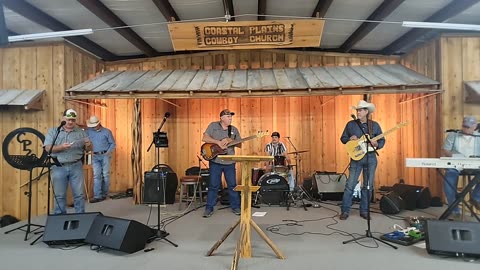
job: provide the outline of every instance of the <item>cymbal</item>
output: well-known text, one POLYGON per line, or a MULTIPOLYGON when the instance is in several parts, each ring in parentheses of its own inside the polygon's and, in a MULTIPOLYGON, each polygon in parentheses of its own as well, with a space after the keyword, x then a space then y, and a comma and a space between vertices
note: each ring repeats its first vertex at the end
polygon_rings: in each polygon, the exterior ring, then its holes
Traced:
POLYGON ((301 151, 290 152, 286 154, 297 154, 302 153, 309 152, 309 150, 299 150, 301 151))

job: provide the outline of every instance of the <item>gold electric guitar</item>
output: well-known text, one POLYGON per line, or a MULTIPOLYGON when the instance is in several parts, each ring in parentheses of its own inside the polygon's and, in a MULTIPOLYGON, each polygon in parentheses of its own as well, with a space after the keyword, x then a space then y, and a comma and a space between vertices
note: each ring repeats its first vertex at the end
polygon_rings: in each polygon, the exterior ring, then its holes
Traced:
MULTIPOLYGON (((227 153, 227 149, 223 149, 218 145, 214 143, 204 143, 201 147, 201 154, 205 160, 211 160, 218 156, 219 155, 225 154, 227 153)), ((255 135, 244 138, 240 140, 231 140, 227 147, 230 147, 252 139, 259 138, 266 136, 268 133, 268 131, 264 132, 259 132, 255 135)))
MULTIPOLYGON (((352 160, 359 160, 363 158, 367 152, 367 142, 364 134, 362 137, 356 140, 352 140, 347 142, 345 146, 348 154, 352 160)), ((370 141, 374 142, 382 138, 386 135, 402 127, 406 126, 409 122, 404 122, 397 125, 391 129, 381 134, 370 139, 370 141)))

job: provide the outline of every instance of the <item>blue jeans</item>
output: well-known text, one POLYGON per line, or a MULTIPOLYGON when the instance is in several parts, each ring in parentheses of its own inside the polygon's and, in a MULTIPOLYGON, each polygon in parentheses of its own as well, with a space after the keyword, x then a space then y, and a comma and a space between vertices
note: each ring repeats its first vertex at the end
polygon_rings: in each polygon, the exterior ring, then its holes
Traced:
POLYGON ((221 186, 222 180, 221 182, 222 171, 224 174, 226 179, 229 195, 230 205, 232 209, 240 209, 240 201, 239 192, 232 190, 237 186, 236 179, 236 171, 235 164, 225 165, 219 164, 211 161, 209 162, 210 170, 210 183, 208 187, 206 210, 213 210, 217 202, 218 192, 221 186))
POLYGON ((351 208, 352 202, 353 193, 358 181, 360 174, 363 170, 363 181, 361 193, 360 213, 367 213, 368 207, 369 202, 370 202, 374 185, 375 173, 377 165, 377 158, 375 153, 367 153, 367 155, 360 160, 356 161, 351 159, 349 170, 349 177, 346 183, 344 191, 342 204, 341 211, 343 213, 349 214, 351 208), (367 189, 367 183, 366 176, 368 176, 369 189, 367 189))
POLYGON ((53 166, 51 174, 54 193, 55 197, 53 202, 54 204, 54 214, 66 214, 66 196, 68 183, 70 183, 73 195, 75 212, 78 213, 85 213, 84 183, 83 163, 79 161, 75 163, 65 165, 61 167, 53 166))
MULTIPOLYGON (((445 195, 447 199, 447 204, 451 204, 455 201, 457 193, 457 190, 458 178, 460 174, 459 170, 453 169, 446 169, 444 179, 443 186, 445 195)), ((480 185, 476 185, 476 186, 471 194, 471 198, 472 198, 477 201, 480 201, 480 185)), ((452 210, 452 213, 460 213, 460 211, 458 207, 457 207, 452 210)))
POLYGON ((110 168, 111 156, 107 154, 102 155, 93 155, 93 159, 92 163, 93 167, 94 187, 94 198, 99 199, 108 197, 110 182, 110 168))

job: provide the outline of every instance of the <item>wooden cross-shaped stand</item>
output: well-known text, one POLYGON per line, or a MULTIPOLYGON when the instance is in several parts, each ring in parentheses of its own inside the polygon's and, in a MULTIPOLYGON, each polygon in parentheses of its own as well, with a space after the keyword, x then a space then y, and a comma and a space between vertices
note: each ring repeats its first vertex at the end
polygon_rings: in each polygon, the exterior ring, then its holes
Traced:
POLYGON ((241 215, 239 220, 231 227, 227 230, 220 240, 217 241, 208 252, 206 256, 211 256, 216 249, 223 243, 238 225, 240 224, 240 236, 238 240, 231 267, 231 269, 236 269, 238 265, 238 261, 239 257, 246 258, 251 258, 250 224, 260 236, 273 250, 279 259, 285 259, 284 255, 281 252, 261 229, 251 218, 251 206, 252 192, 258 191, 260 187, 258 186, 251 186, 251 177, 250 168, 252 168, 254 164, 263 161, 272 161, 274 156, 250 156, 222 155, 219 158, 238 162, 242 162, 242 184, 236 186, 235 191, 241 191, 241 215))

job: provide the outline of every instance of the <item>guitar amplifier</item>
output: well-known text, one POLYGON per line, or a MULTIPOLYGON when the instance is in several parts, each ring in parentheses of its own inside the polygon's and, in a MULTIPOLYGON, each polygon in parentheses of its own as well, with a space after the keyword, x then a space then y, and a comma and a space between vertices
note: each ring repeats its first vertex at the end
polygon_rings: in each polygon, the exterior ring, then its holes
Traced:
POLYGON ((313 176, 314 181, 313 182, 313 189, 316 189, 319 195, 321 200, 335 200, 337 201, 342 200, 344 190, 347 178, 345 174, 340 174, 333 172, 316 172, 313 176))

